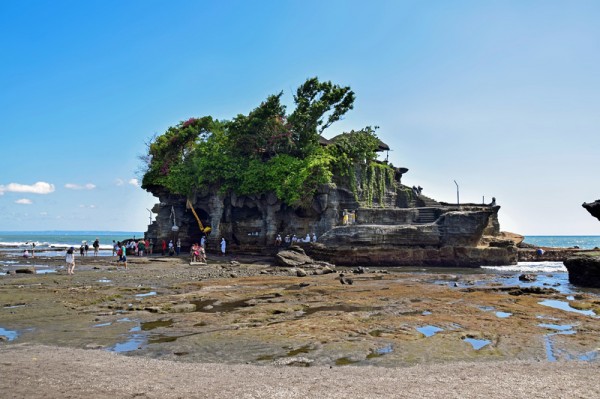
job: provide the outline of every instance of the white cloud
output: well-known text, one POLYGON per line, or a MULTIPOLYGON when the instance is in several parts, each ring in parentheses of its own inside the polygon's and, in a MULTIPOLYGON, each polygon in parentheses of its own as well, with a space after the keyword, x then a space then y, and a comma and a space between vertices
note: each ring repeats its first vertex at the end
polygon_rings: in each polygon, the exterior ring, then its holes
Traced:
POLYGON ((45 182, 37 182, 32 185, 25 185, 17 183, 11 183, 5 186, 0 184, 0 193, 9 192, 29 193, 36 194, 47 194, 51 193, 55 191, 55 185, 45 182))
POLYGON ((67 183, 66 185, 65 183, 65 188, 75 190, 84 190, 82 189, 91 190, 93 189, 97 186, 91 183, 88 183, 84 185, 80 185, 71 183, 67 183))
POLYGON ((93 204, 88 207, 92 208, 96 208, 96 205, 93 204))
POLYGON ((133 178, 128 181, 128 184, 135 186, 139 186, 139 182, 138 179, 134 178, 133 178))
POLYGON ((49 214, 46 212, 40 212, 40 215, 42 216, 46 216, 49 214))
POLYGON ((28 205, 32 204, 32 201, 29 199, 24 198, 22 199, 16 200, 15 203, 20 204, 28 205))
POLYGON ((118 178, 115 180, 115 184, 118 186, 121 186, 125 184, 125 183, 122 179, 118 178))

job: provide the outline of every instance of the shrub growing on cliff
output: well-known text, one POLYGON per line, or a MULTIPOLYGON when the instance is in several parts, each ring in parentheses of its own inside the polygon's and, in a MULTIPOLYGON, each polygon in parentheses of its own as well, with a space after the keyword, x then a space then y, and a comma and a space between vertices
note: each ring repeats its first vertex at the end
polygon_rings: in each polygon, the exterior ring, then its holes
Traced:
POLYGON ((294 98, 297 107, 290 115, 286 115, 286 107, 281 104, 282 93, 270 96, 247 115, 241 114, 229 121, 218 121, 209 116, 190 119, 170 128, 149 145, 147 170, 144 175, 142 187, 148 189, 159 185, 174 193, 189 196, 198 188, 207 187, 218 188, 222 193, 233 192, 239 195, 247 195, 274 192, 280 200, 291 206, 309 206, 318 185, 331 182, 333 174, 356 177, 352 173, 352 165, 359 164, 367 165, 376 159, 376 151, 380 143, 371 127, 338 136, 334 144, 325 149, 318 144, 321 133, 353 107, 354 94, 349 87, 343 87, 311 78, 299 87, 294 98))

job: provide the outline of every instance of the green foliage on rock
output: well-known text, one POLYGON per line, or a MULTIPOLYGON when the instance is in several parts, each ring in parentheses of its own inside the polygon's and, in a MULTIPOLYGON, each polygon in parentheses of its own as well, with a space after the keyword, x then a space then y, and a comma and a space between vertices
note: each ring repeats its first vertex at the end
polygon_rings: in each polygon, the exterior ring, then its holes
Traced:
POLYGON ((281 104, 282 93, 270 96, 247 115, 240 114, 229 121, 218 121, 209 116, 201 118, 192 118, 168 129, 149 144, 146 168, 142 183, 142 188, 163 187, 173 193, 189 196, 201 188, 215 188, 224 193, 232 192, 238 195, 259 195, 271 192, 289 206, 309 206, 318 187, 335 179, 350 185, 358 198, 359 191, 366 193, 366 202, 370 204, 375 196, 381 201, 385 190, 394 172, 393 167, 375 162, 380 142, 371 127, 338 135, 326 149, 319 144, 320 134, 353 107, 354 93, 348 88, 311 78, 299 87, 294 98, 297 108, 287 116, 285 106, 281 104), (358 182, 362 190, 357 188, 357 176, 354 171, 357 164, 370 172, 360 175, 367 180, 358 182))

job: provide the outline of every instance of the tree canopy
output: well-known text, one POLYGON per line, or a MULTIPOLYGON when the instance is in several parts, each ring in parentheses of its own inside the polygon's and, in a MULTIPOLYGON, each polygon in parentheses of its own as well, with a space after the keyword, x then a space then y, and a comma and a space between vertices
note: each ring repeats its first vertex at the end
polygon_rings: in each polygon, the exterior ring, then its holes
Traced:
POLYGON ((160 185, 172 192, 188 196, 201 187, 218 188, 222 193, 233 192, 239 195, 247 195, 274 192, 280 200, 291 206, 309 205, 318 186, 332 181, 333 174, 350 175, 344 172, 354 164, 368 164, 375 160, 379 141, 373 128, 369 127, 337 136, 332 145, 326 147, 319 145, 319 139, 324 130, 340 119, 353 107, 355 96, 349 87, 344 87, 328 82, 320 82, 316 77, 309 79, 298 88, 294 96, 295 108, 288 116, 285 105, 281 103, 282 92, 270 96, 247 115, 239 114, 231 120, 220 121, 208 116, 190 119, 168 129, 149 143, 142 187, 148 189, 160 185))

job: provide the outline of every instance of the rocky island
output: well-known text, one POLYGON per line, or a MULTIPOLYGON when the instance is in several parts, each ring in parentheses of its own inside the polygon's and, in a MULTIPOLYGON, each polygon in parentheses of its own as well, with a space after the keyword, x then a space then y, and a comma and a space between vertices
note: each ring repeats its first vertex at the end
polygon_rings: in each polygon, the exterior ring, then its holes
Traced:
POLYGON ((449 204, 436 201, 423 195, 422 188, 402 185, 402 176, 409 170, 377 158, 391 148, 376 137, 375 128, 368 127, 340 134, 329 140, 322 136, 323 131, 353 108, 354 94, 350 89, 312 78, 306 81, 295 93, 296 109, 288 115, 280 101, 281 93, 271 96, 247 115, 239 115, 230 121, 218 121, 209 116, 190 119, 170 128, 149 145, 142 187, 160 199, 152 211, 158 214, 145 235, 155 243, 181 239, 182 247, 188 248, 206 233, 208 247, 215 249, 223 237, 228 244, 227 251, 243 254, 273 254, 278 250, 277 237, 296 237, 307 253, 316 259, 325 260, 341 265, 414 265, 474 267, 491 264, 514 264, 518 260, 515 242, 501 234, 498 218, 499 207, 494 201, 489 204, 449 204))

